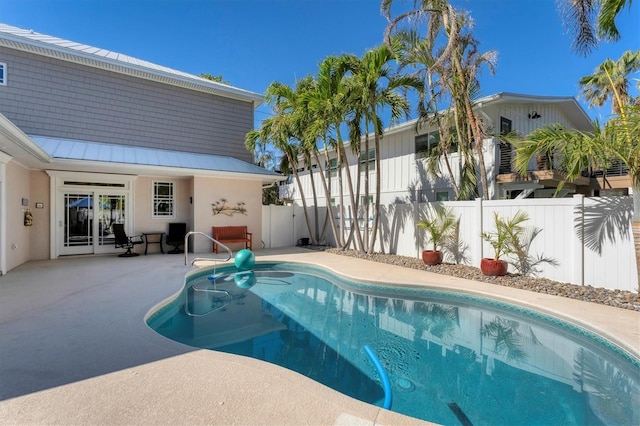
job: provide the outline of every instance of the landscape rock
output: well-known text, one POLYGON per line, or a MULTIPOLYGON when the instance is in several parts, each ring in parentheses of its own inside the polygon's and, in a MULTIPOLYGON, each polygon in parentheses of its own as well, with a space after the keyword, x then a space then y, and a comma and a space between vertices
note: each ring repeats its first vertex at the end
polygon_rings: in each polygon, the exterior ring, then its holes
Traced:
POLYGON ((349 256, 389 264, 472 280, 554 295, 631 310, 640 311, 640 295, 634 292, 619 290, 613 290, 587 285, 583 286, 555 281, 543 278, 510 274, 499 277, 485 276, 480 269, 472 266, 446 263, 431 266, 425 265, 421 259, 389 254, 374 253, 370 254, 360 252, 353 250, 344 250, 333 248, 329 248, 324 251, 340 255, 349 256))

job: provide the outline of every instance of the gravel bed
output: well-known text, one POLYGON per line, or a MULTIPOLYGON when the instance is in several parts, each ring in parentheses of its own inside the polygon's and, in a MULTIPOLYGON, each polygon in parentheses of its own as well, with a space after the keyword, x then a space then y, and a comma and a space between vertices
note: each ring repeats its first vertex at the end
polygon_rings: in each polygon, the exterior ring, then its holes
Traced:
POLYGON ((362 253, 352 250, 343 250, 332 248, 324 250, 331 253, 416 269, 478 281, 543 293, 571 298, 589 302, 607 305, 630 310, 640 311, 640 295, 633 292, 592 287, 591 285, 583 286, 558 282, 543 278, 538 278, 512 274, 500 277, 493 277, 485 276, 479 268, 466 265, 449 264, 445 263, 433 266, 425 265, 421 259, 396 255, 375 253, 371 254, 362 253))

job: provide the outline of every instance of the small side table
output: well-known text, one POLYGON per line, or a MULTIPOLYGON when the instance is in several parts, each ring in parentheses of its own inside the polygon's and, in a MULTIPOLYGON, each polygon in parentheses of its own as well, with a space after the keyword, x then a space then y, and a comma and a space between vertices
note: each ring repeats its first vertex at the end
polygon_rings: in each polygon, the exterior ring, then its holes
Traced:
POLYGON ((142 235, 144 236, 145 244, 145 250, 144 254, 147 255, 147 252, 149 244, 159 244, 161 253, 164 254, 163 246, 162 241, 164 237, 165 233, 163 232, 143 232, 142 235))

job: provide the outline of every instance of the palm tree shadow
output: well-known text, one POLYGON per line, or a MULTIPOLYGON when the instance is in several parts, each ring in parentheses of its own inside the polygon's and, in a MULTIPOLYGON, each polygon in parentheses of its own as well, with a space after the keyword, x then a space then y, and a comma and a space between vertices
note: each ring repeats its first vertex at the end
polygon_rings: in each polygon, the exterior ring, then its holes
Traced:
POLYGON ((584 234, 582 234, 582 223, 580 214, 575 214, 574 227, 575 231, 584 245, 599 255, 602 254, 603 245, 608 241, 615 242, 618 237, 624 240, 631 239, 630 226, 633 209, 633 201, 631 197, 599 197, 591 199, 594 204, 584 205, 584 234))

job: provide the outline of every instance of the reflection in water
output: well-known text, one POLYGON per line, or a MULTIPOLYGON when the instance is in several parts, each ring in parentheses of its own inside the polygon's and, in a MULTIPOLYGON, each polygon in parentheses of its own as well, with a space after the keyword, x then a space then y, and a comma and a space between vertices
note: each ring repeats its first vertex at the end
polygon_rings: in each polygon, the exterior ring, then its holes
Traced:
POLYGON ((376 289, 374 294, 364 294, 365 287, 356 292, 332 284, 322 272, 314 269, 314 275, 288 272, 294 265, 256 265, 256 284, 249 289, 236 287, 232 273, 210 284, 204 277, 189 283, 182 300, 189 310, 199 310, 200 316, 187 316, 183 305, 151 317, 150 325, 160 333, 187 344, 254 357, 297 371, 353 397, 380 405, 383 397, 379 376, 362 348, 367 344, 374 350, 391 379, 393 396, 392 410, 441 424, 458 424, 462 413, 474 424, 640 424, 639 401, 639 373, 635 367, 613 353, 581 336, 537 318, 480 304, 476 301, 446 298, 412 291, 412 298, 389 288, 376 289), (229 293, 226 305, 220 308, 220 292, 229 293), (209 287, 215 291, 194 291, 209 287))
POLYGON ((530 326, 521 326, 518 321, 510 320, 497 316, 487 324, 482 324, 481 337, 489 337, 494 340, 494 350, 499 353, 506 356, 507 360, 526 360, 527 354, 523 349, 522 342, 525 341, 533 345, 540 344, 533 331, 530 326), (519 331, 524 328, 524 332, 519 331))
POLYGON ((603 423, 620 425, 631 424, 628 419, 634 419, 633 408, 637 409, 640 402, 638 391, 638 384, 634 382, 608 361, 583 348, 579 348, 576 353, 574 361, 575 368, 574 373, 576 382, 580 384, 582 392, 586 391, 590 407, 603 423))

